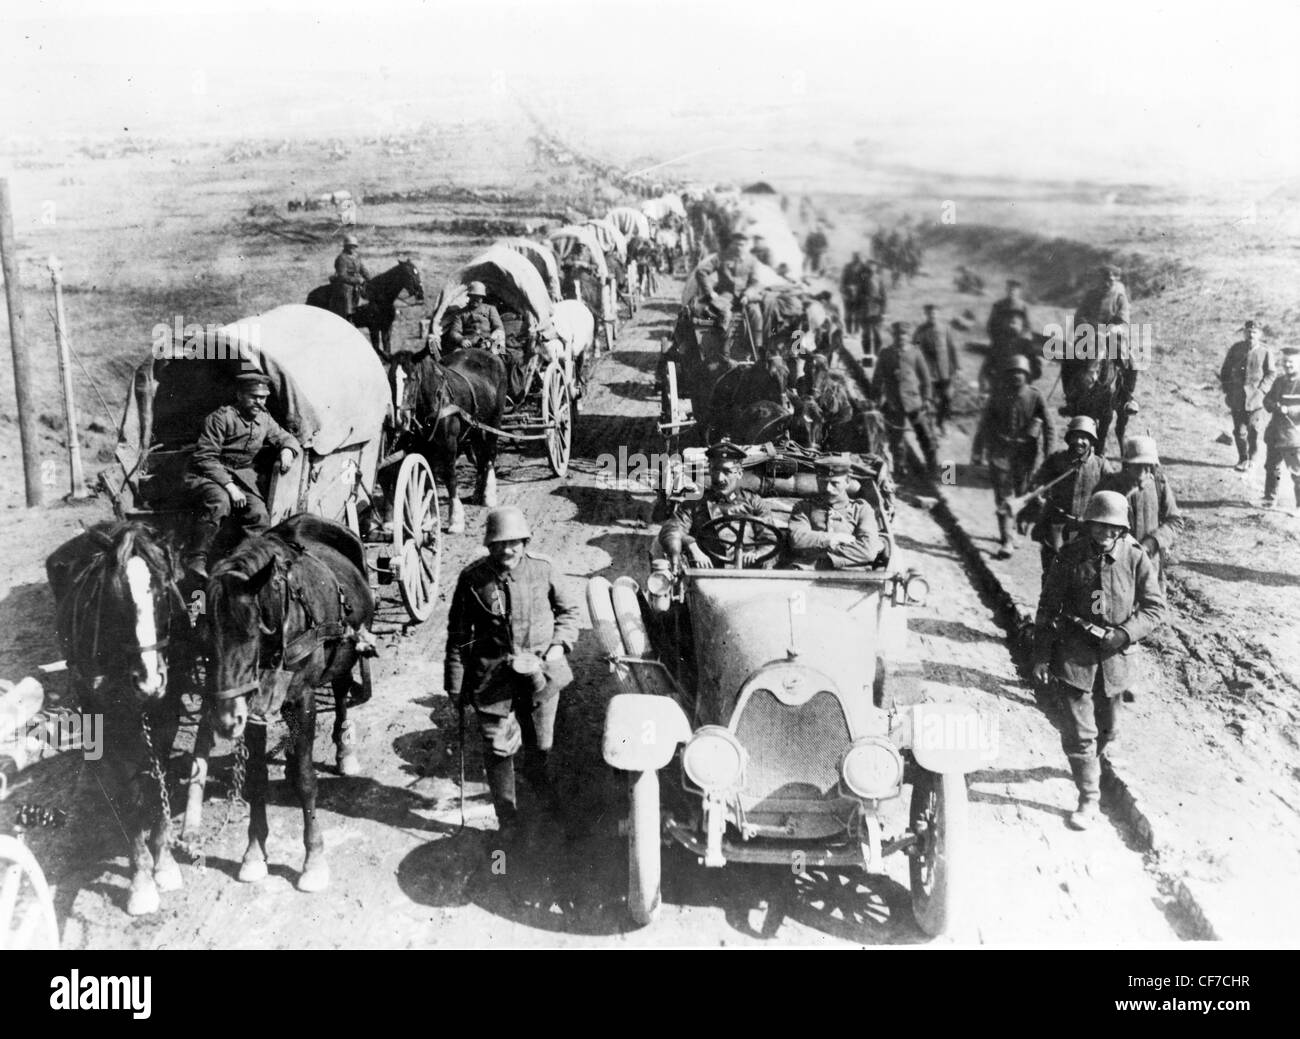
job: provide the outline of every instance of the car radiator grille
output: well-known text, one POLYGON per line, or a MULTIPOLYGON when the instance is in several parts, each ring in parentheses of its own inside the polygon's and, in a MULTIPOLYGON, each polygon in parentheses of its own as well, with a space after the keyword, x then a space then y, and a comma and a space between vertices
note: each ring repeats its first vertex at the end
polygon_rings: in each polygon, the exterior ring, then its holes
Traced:
POLYGON ((761 808, 765 799, 802 799, 823 797, 836 787, 839 777, 839 763, 850 742, 846 719, 839 701, 831 692, 821 691, 800 706, 786 706, 771 691, 759 689, 748 698, 734 730, 749 757, 742 797, 747 809, 761 808))

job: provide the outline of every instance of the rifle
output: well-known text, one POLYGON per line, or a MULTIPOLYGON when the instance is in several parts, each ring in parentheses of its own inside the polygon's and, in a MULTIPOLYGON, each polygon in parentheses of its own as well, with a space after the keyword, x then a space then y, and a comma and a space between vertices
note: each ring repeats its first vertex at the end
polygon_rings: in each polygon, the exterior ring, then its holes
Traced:
POLYGON ((1013 516, 1020 512, 1031 501, 1042 499, 1050 488, 1063 481, 1066 477, 1076 474, 1079 468, 1079 463, 1074 463, 1066 471, 1044 484, 1021 495, 1008 498, 1003 502, 1003 510, 1013 516))

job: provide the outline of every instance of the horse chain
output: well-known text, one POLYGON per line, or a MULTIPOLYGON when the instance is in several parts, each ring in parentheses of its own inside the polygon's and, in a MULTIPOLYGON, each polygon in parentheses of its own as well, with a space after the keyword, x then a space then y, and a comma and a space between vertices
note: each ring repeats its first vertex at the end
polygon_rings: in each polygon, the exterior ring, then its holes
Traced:
POLYGON ((141 731, 149 762, 150 773, 158 786, 160 806, 165 823, 165 835, 164 847, 170 846, 178 842, 172 833, 172 815, 170 801, 165 774, 156 753, 147 712, 141 711, 140 720, 141 731))

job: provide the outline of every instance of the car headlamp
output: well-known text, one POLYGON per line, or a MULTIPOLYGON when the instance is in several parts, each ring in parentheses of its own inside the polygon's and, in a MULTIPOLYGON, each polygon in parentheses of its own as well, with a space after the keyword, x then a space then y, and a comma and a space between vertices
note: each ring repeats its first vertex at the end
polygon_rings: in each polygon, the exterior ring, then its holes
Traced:
POLYGON ((721 726, 705 726, 696 732, 683 751, 683 766, 688 778, 704 791, 727 791, 735 789, 740 784, 744 769, 745 756, 743 748, 729 730, 721 726))
POLYGON ((841 765, 841 773, 844 785, 856 796, 869 799, 880 799, 892 795, 901 784, 903 772, 903 761, 897 749, 885 739, 867 738, 856 742, 846 753, 841 765))
POLYGON ((917 574, 908 577, 904 586, 906 601, 912 605, 923 605, 926 601, 930 590, 928 582, 924 577, 917 574))

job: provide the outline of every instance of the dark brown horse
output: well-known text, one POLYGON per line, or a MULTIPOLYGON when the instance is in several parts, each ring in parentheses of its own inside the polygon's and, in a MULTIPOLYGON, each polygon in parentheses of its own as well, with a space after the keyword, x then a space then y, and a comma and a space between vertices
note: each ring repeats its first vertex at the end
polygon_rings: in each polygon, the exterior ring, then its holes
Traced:
MULTIPOLYGON (((417 302, 423 302, 425 297, 419 270, 412 259, 402 258, 397 265, 369 280, 366 284, 364 292, 367 301, 358 307, 350 319, 355 325, 369 332, 374 349, 386 357, 391 351, 391 330, 396 318, 396 301, 404 290, 417 302)), ((312 290, 307 296, 306 304, 333 311, 332 286, 328 283, 312 290)))
POLYGON ((286 775, 292 777, 303 810, 305 861, 297 885, 301 891, 322 891, 330 879, 322 832, 316 817, 316 782, 313 759, 316 718, 315 688, 329 685, 334 690, 336 709, 334 732, 341 772, 356 771, 346 767, 347 697, 352 685, 352 669, 370 642, 367 630, 375 612, 362 544, 347 528, 311 515, 293 516, 264 535, 250 538, 214 568, 207 589, 206 626, 211 647, 213 675, 209 691, 215 730, 228 739, 238 739, 247 732, 248 757, 245 793, 250 806, 249 841, 239 870, 240 881, 255 882, 267 876, 267 797, 266 720, 278 708, 290 731, 290 746, 286 754, 286 775))
POLYGON ((1104 453, 1108 433, 1118 410, 1117 437, 1122 452, 1127 415, 1120 405, 1121 382, 1119 364, 1108 356, 1104 348, 1099 348, 1095 357, 1062 362, 1062 382, 1065 390, 1066 404, 1063 413, 1089 416, 1096 422, 1098 451, 1104 453))
POLYGON ((66 542, 47 558, 46 571, 55 598, 57 632, 67 661, 71 691, 80 710, 103 719, 103 754, 96 766, 110 782, 100 784, 129 840, 132 873, 127 911, 134 916, 158 911, 161 892, 182 887, 181 873, 170 851, 170 815, 164 808, 165 768, 178 725, 183 687, 192 681, 199 650, 177 583, 180 576, 172 551, 139 522, 102 523, 66 542))
POLYGON ((759 361, 752 364, 729 365, 720 372, 709 393, 705 419, 710 431, 710 440, 725 436, 735 436, 734 428, 741 411, 750 405, 763 401, 773 403, 788 411, 790 378, 786 362, 776 353, 762 356, 759 361))
POLYGON ((449 533, 464 533, 465 524, 464 510, 458 494, 456 462, 463 449, 473 458, 477 472, 476 496, 488 507, 496 506, 496 473, 497 435, 475 424, 480 422, 499 430, 513 384, 522 383, 522 371, 513 381, 504 361, 489 350, 473 348, 452 352, 439 360, 426 350, 409 358, 402 368, 406 382, 403 398, 408 427, 405 443, 407 449, 421 452, 444 485, 450 512, 449 533))

